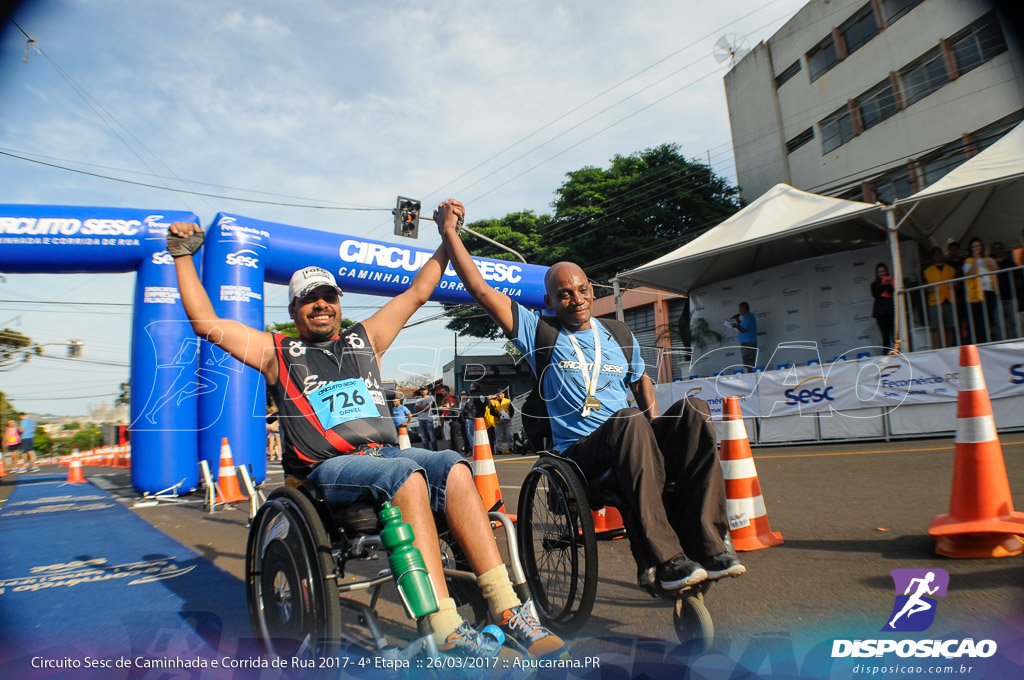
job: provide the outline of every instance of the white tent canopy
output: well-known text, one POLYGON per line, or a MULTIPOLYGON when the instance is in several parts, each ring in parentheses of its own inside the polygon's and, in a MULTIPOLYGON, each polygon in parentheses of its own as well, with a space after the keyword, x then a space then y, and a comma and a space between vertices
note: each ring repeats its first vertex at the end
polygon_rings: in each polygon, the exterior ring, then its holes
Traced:
POLYGON ((895 204, 900 214, 909 216, 899 229, 934 245, 943 246, 950 240, 962 240, 966 235, 981 236, 987 245, 1000 240, 1012 249, 1019 241, 1024 219, 1024 124, 1020 124, 987 149, 964 163, 927 188, 895 204))
POLYGON ((669 291, 685 293, 704 284, 794 261, 886 243, 885 219, 879 206, 817 195, 799 190, 786 184, 777 184, 751 204, 704 234, 681 247, 638 268, 618 275, 616 279, 629 285, 647 285, 669 291))

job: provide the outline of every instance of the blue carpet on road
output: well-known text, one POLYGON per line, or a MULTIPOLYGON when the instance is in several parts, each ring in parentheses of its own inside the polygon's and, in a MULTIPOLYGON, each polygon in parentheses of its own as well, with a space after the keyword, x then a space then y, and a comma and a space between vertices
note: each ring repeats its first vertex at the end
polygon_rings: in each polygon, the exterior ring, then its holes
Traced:
POLYGON ((67 485, 57 475, 21 479, 0 512, 0 676, 36 655, 49 659, 96 657, 214 657, 228 650, 235 652, 237 638, 251 637, 243 583, 148 524, 102 490, 90 484, 67 485))

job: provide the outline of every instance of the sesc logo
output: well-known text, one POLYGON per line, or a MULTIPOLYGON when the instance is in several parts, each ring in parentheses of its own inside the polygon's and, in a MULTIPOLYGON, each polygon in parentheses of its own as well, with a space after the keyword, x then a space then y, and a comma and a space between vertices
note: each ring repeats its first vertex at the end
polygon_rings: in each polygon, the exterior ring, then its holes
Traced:
POLYGON ((1011 378, 1010 380, 1011 384, 1017 385, 1024 384, 1024 364, 1014 364, 1010 369, 1011 378))
POLYGON ((173 257, 165 249, 164 251, 154 252, 152 256, 152 263, 158 265, 169 265, 173 264, 173 257))
POLYGON ((225 261, 227 265, 243 266, 257 269, 259 260, 256 252, 248 249, 244 249, 236 252, 227 254, 225 261))
POLYGON ((787 389, 784 393, 786 400, 785 404, 791 406, 799 404, 816 404, 825 401, 834 401, 832 394, 833 386, 829 386, 822 388, 821 386, 803 387, 812 381, 819 380, 824 382, 824 376, 815 376, 805 379, 793 388, 787 389))

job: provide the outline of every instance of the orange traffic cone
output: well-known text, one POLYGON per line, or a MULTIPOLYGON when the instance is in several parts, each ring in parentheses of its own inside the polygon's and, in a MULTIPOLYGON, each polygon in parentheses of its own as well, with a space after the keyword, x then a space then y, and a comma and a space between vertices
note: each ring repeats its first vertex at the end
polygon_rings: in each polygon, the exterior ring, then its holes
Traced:
POLYGON ((71 462, 69 467, 69 471, 66 483, 86 483, 83 471, 79 453, 77 448, 73 448, 71 456, 71 462))
POLYGON ((228 503, 248 500, 248 497, 242 494, 237 476, 229 443, 227 437, 223 437, 220 458, 220 465, 217 482, 218 489, 223 501, 228 503))
POLYGON ((621 515, 615 507, 609 506, 604 506, 596 510, 592 510, 595 532, 597 539, 617 539, 625 536, 626 532, 621 515))
POLYGON ((954 468, 950 512, 934 518, 928 534, 936 540, 936 552, 947 557, 960 558, 1008 557, 1024 553, 1024 513, 1014 512, 1006 469, 976 345, 961 346, 954 468))
POLYGON ((720 462, 722 466, 726 492, 727 516, 735 550, 750 551, 783 544, 782 533, 771 531, 759 482, 737 397, 733 396, 725 399, 723 410, 720 462))
POLYGON ((4 455, 0 452, 0 477, 4 477, 7 473, 4 462, 4 455))
POLYGON ((406 449, 411 448, 411 442, 408 433, 408 431, 405 425, 398 426, 399 449, 406 449))
MULTIPOLYGON (((499 482, 490 447, 485 420, 481 418, 475 418, 473 474, 476 487, 483 500, 485 508, 489 511, 496 509, 505 513, 499 482)), ((516 520, 515 515, 508 515, 512 520, 516 520)))

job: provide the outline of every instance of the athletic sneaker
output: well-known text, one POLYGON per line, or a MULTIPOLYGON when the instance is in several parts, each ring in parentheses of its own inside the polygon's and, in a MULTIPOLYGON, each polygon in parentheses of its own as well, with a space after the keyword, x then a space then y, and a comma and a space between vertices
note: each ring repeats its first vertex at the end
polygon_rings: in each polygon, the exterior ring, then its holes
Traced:
POLYGON ((666 591, 677 590, 688 586, 692 586, 708 578, 708 572, 699 564, 687 558, 684 554, 680 553, 668 561, 660 565, 657 570, 658 581, 661 588, 666 591))
POLYGON ((533 658, 571 658, 563 640, 542 626, 538 618, 532 599, 528 599, 524 604, 505 610, 500 621, 495 622, 506 635, 506 639, 513 641, 524 652, 533 658))
POLYGON ((454 656, 488 658, 496 657, 501 650, 503 641, 488 632, 479 632, 464 620, 458 628, 447 637, 445 642, 437 646, 442 653, 454 656))
POLYGON ((702 563, 708 574, 707 578, 711 580, 716 580, 727 576, 736 577, 746 572, 746 568, 739 560, 734 552, 728 551, 714 556, 706 560, 702 563))

